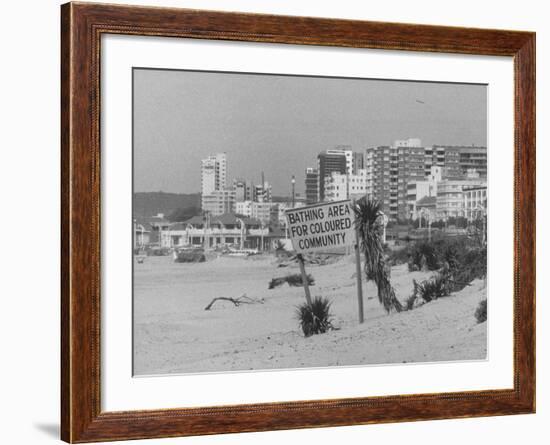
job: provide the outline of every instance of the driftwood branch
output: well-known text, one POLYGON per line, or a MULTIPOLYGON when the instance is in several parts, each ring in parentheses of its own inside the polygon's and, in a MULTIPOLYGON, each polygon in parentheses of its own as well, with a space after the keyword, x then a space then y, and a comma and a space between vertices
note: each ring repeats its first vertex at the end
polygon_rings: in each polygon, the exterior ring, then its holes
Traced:
POLYGON ((264 303, 263 299, 254 299, 247 296, 244 294, 239 297, 235 298, 227 297, 216 297, 206 306, 204 310, 210 310, 214 303, 219 300, 232 302, 237 307, 243 304, 253 304, 257 303, 262 304, 264 303))

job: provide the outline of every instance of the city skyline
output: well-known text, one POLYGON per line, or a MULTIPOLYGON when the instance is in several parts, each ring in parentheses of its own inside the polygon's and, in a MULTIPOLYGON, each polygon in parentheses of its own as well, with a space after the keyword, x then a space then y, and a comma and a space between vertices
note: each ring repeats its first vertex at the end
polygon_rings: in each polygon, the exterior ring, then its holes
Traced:
MULTIPOLYGON (((398 140, 391 146, 370 147, 364 154, 353 152, 349 146, 342 146, 319 153, 317 157, 318 168, 306 168, 305 199, 301 196, 300 205, 360 198, 366 196, 378 200, 384 213, 392 220, 406 220, 418 217, 417 206, 425 206, 426 202, 420 201, 425 197, 438 198, 430 203, 430 213, 445 219, 449 216, 460 216, 464 214, 463 192, 470 187, 486 187, 487 165, 487 148, 476 146, 435 146, 425 147, 420 139, 412 138, 405 140, 398 140), (441 183, 441 194, 437 189, 441 183)), ((265 222, 269 221, 273 210, 280 212, 280 205, 272 201, 271 185, 263 177, 260 185, 244 178, 235 179, 229 187, 225 181, 227 155, 218 153, 201 160, 201 210, 215 216, 230 213, 235 213, 259 218, 265 222)), ((296 201, 293 187, 292 197, 287 197, 287 204, 291 201, 294 208, 296 201)))
POLYGON ((349 145, 353 151, 363 153, 367 147, 393 144, 394 140, 412 137, 420 138, 425 146, 437 144, 486 146, 486 86, 480 85, 446 84, 421 82, 307 77, 152 70, 134 70, 134 161, 135 165, 134 188, 135 192, 158 191, 178 193, 198 193, 201 189, 200 165, 203 159, 214 153, 227 153, 227 182, 229 186, 234 178, 244 177, 259 184, 262 171, 273 188, 273 195, 289 196, 291 192, 291 176, 296 176, 296 191, 303 196, 306 167, 316 167, 318 153, 339 145, 349 145))

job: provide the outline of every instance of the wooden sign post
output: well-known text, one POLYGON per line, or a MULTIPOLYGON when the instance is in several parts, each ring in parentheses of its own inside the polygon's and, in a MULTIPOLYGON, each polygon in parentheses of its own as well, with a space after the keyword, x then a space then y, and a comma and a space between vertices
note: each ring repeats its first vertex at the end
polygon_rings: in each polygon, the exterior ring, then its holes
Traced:
POLYGON ((364 322, 363 294, 362 287, 362 280, 361 275, 362 273, 361 268, 360 245, 359 228, 356 224, 355 231, 355 246, 356 268, 357 289, 358 303, 358 316, 360 324, 364 322))
POLYGON ((311 295, 310 292, 308 278, 305 269, 304 260, 302 254, 297 254, 297 258, 299 265, 301 273, 303 286, 304 286, 305 295, 307 303, 311 308, 312 305, 311 295))

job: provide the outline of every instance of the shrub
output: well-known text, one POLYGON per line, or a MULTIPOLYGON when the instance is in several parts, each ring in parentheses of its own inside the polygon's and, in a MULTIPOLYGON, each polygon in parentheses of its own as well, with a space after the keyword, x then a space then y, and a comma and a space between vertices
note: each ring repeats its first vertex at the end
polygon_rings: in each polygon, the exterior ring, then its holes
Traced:
POLYGON ((451 240, 447 238, 440 239, 430 242, 420 242, 411 247, 409 263, 409 271, 426 269, 431 270, 439 270, 444 267, 445 273, 451 275, 452 291, 459 291, 476 278, 485 278, 487 271, 487 258, 485 245, 481 247, 467 237, 459 237, 451 240))
POLYGON ((409 250, 407 247, 399 249, 393 250, 389 250, 388 255, 388 262, 392 265, 396 265, 408 263, 410 255, 409 250))
POLYGON ((425 267, 429 270, 437 270, 440 266, 437 255, 435 244, 426 242, 420 242, 415 245, 412 249, 410 258, 409 263, 409 270, 412 271, 417 270, 421 270, 425 267))
POLYGON ((286 277, 275 277, 277 278, 272 278, 268 285, 268 289, 273 289, 285 283, 286 281, 286 277))
MULTIPOLYGON (((286 278, 287 283, 291 286, 303 286, 303 280, 301 274, 291 274, 293 275, 288 275, 286 278)), ((313 277, 309 274, 307 274, 307 280, 309 285, 313 285, 314 281, 313 277)))
POLYGON ((316 334, 324 333, 331 329, 332 329, 330 309, 331 303, 327 298, 319 297, 315 297, 310 305, 306 303, 301 304, 297 309, 297 314, 301 329, 306 337, 316 334))
POLYGON ((477 321, 479 323, 485 322, 487 319, 487 299, 482 299, 484 300, 481 300, 476 309, 475 314, 474 314, 477 321))
POLYGON ((482 248, 478 248, 467 251, 461 258, 459 266, 452 272, 453 276, 452 291, 456 292, 462 289, 475 279, 487 277, 487 254, 486 247, 482 248))
POLYGON ((439 274, 428 280, 423 281, 419 283, 413 280, 414 290, 413 296, 415 299, 419 297, 428 302, 450 295, 450 286, 448 276, 439 274))
POLYGON ((442 254, 441 255, 443 262, 447 264, 450 270, 454 270, 458 268, 460 264, 459 256, 460 257, 459 247, 457 243, 447 244, 443 246, 442 254))
MULTIPOLYGON (((291 274, 293 275, 288 275, 284 277, 273 278, 268 285, 268 289, 272 289, 281 285, 285 283, 285 282, 294 287, 303 286, 303 282, 301 274, 291 274)), ((309 273, 307 276, 308 284, 313 286, 314 282, 314 279, 309 273)))
POLYGON ((456 226, 460 228, 467 228, 468 224, 468 220, 465 217, 461 216, 456 218, 456 226))

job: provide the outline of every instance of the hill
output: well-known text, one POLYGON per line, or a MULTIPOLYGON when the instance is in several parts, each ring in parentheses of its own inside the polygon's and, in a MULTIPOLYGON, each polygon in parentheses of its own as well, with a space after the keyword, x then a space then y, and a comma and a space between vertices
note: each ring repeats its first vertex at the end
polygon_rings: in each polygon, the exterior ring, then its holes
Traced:
POLYGON ((192 207, 200 207, 200 193, 187 194, 183 194, 159 192, 138 192, 134 194, 134 217, 149 217, 161 213, 167 216, 177 209, 184 209, 192 207))

